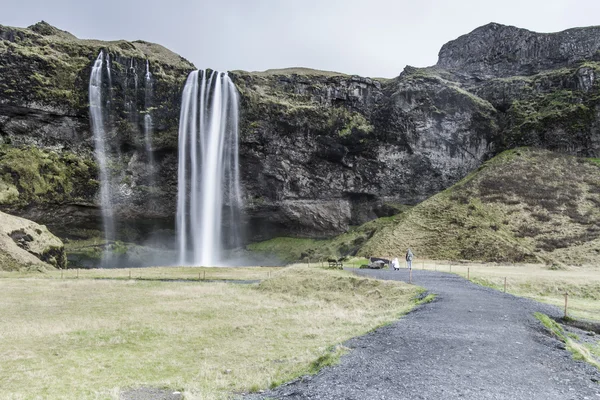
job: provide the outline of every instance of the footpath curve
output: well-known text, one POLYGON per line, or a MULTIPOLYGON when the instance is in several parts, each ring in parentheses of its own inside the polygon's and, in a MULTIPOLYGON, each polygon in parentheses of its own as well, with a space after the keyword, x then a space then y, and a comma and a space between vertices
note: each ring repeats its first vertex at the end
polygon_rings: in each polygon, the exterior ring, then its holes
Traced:
MULTIPOLYGON (((339 400, 395 399, 562 400, 600 400, 600 371, 588 364, 574 360, 561 342, 551 337, 532 314, 537 311, 556 317, 561 315, 557 308, 476 285, 456 275, 429 271, 413 270, 413 282, 438 296, 435 301, 421 306, 396 322, 363 336, 352 339, 344 344, 352 350, 337 366, 325 368, 317 375, 300 379, 260 395, 246 397, 253 399, 300 399, 339 400)), ((357 274, 381 279, 408 280, 406 269, 398 271, 376 270, 355 270, 357 274)))

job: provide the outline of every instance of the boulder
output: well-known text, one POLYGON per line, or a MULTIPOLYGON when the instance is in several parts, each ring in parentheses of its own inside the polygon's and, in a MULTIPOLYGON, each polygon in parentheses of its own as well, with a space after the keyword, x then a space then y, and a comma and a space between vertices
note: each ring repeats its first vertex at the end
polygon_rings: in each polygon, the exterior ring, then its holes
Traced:
POLYGON ((4 270, 11 271, 26 268, 47 269, 60 268, 66 268, 67 262, 64 246, 61 240, 55 236, 44 226, 26 219, 0 212, 0 270, 4 270))

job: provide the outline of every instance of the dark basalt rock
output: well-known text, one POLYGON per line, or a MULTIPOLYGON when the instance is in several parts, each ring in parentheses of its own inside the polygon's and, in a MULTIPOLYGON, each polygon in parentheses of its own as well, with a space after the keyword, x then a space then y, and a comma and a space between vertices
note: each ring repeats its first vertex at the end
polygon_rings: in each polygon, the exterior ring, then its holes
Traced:
MULTIPOLYGON (((487 159, 505 149, 525 145, 541 147, 577 155, 594 156, 600 155, 599 120, 600 27, 579 28, 553 34, 541 34, 491 23, 444 45, 436 66, 427 68, 407 67, 396 79, 380 80, 300 68, 255 72, 234 71, 229 73, 240 93, 240 159, 249 241, 284 235, 322 237, 334 235, 374 218, 390 214, 393 204, 415 204, 456 183, 487 159)), ((26 169, 7 161, 15 158, 0 157, 0 207, 68 232, 75 225, 97 230, 100 225, 97 176, 88 113, 87 87, 91 67, 101 48, 111 55, 113 66, 109 127, 110 147, 115 163, 115 211, 123 226, 120 239, 142 240, 157 227, 172 230, 176 205, 177 181, 177 136, 181 91, 192 64, 158 45, 141 42, 105 42, 82 40, 42 22, 27 29, 0 27, 0 155, 27 151, 34 167, 26 169), (157 164, 155 181, 150 180, 148 158, 144 150, 143 127, 145 62, 148 58, 154 78, 152 113, 154 124, 153 157, 157 164), (34 188, 30 176, 40 180, 34 188)))
POLYGON ((452 71, 469 78, 478 80, 519 75, 532 75, 547 70, 574 66, 583 61, 600 61, 600 26, 571 29, 556 33, 538 33, 519 28, 494 23, 490 23, 456 39, 444 45, 440 51, 437 66, 452 71))

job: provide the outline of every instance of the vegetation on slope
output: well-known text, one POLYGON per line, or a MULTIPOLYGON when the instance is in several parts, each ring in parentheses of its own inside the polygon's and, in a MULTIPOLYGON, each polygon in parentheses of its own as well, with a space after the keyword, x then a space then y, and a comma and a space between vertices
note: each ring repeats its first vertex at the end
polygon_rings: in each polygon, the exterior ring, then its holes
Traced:
POLYGON ((394 254, 403 254, 409 246, 420 259, 485 261, 494 262, 541 262, 553 265, 594 264, 600 259, 600 167, 595 160, 561 155, 549 151, 521 148, 505 152, 485 163, 477 170, 455 185, 397 216, 372 221, 335 238, 324 240, 278 238, 249 246, 250 250, 275 253, 287 261, 310 257, 316 258, 338 255, 380 256, 385 257, 394 254))
POLYGON ((6 145, 0 145, 0 206, 7 208, 22 207, 34 204, 74 202, 89 201, 100 185, 96 179, 97 173, 97 166, 91 156, 83 157, 67 151, 59 153, 34 147, 23 147, 19 148, 6 145))
POLYGON ((600 167, 586 159, 560 155, 547 151, 522 148, 505 152, 482 165, 478 170, 447 190, 425 201, 399 217, 396 224, 381 229, 360 249, 359 254, 390 254, 411 247, 420 258, 457 260, 461 259, 504 262, 539 262, 575 264, 594 263, 600 256, 600 167))
MULTIPOLYGON (((159 81, 179 84, 182 77, 193 68, 192 64, 178 55, 159 45, 140 41, 130 42, 122 40, 109 42, 79 39, 69 33, 58 29, 42 21, 27 28, 19 28, 0 26, 0 60, 6 60, 0 64, 0 88, 7 97, 17 104, 21 103, 40 102, 46 105, 80 111, 87 106, 87 90, 74 90, 86 88, 91 65, 102 48, 116 57, 127 59, 151 60, 154 75, 159 81)), ((115 64, 117 68, 122 66, 115 64)))
POLYGON ((250 251, 267 255, 273 255, 285 262, 290 262, 311 259, 315 261, 331 258, 338 258, 344 256, 354 256, 365 243, 373 236, 373 234, 384 227, 393 226, 399 215, 394 216, 379 218, 354 228, 343 234, 331 239, 319 239, 280 237, 265 241, 251 244, 247 246, 250 251))
POLYGON ((297 130, 305 130, 324 135, 335 134, 353 143, 370 136, 374 128, 364 110, 350 110, 346 102, 352 102, 354 80, 363 81, 370 87, 375 88, 377 84, 368 78, 353 77, 337 73, 299 68, 281 69, 261 72, 234 71, 230 73, 241 95, 242 108, 241 135, 252 136, 256 129, 264 129, 269 120, 277 122, 275 127, 282 135, 297 130), (335 102, 342 99, 343 107, 335 102))

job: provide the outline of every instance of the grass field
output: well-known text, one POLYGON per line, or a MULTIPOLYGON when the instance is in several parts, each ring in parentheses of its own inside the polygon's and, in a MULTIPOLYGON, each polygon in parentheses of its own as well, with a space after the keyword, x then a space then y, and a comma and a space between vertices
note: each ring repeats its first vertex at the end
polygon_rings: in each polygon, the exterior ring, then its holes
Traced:
POLYGON ((422 261, 416 261, 412 267, 418 270, 423 269, 456 273, 466 278, 468 276, 473 282, 494 288, 503 291, 505 277, 506 279, 507 292, 515 295, 530 298, 538 301, 555 305, 563 308, 565 301, 564 293, 568 293, 568 311, 570 317, 600 321, 600 267, 567 267, 555 270, 540 264, 508 265, 480 264, 463 264, 422 261))
MULTIPOLYGON (((267 273, 267 278, 259 284, 243 285, 230 283, 192 282, 172 282, 128 279, 128 270, 80 271, 80 278, 60 279, 60 272, 53 272, 43 279, 3 273, 0 285, 0 399, 117 399, 121 389, 149 386, 183 391, 186 399, 214 399, 229 398, 234 394, 267 388, 334 362, 345 349, 338 345, 351 337, 359 335, 396 319, 413 307, 420 288, 396 282, 385 282, 353 276, 343 271, 301 267, 279 269, 258 270, 258 275, 267 273), (105 273, 124 279, 88 279, 105 273)), ((160 276, 161 269, 133 270, 149 277, 151 271, 160 276)), ((220 274, 237 274, 246 269, 235 268, 231 271, 221 268, 220 274)), ((243 279, 249 279, 251 270, 247 270, 243 279)))
POLYGON ((0 279, 5 278, 68 279, 109 279, 126 280, 130 279, 143 280, 178 280, 187 281, 210 280, 261 280, 269 278, 272 274, 280 270, 280 267, 237 267, 233 268, 209 267, 151 267, 147 268, 92 269, 51 270, 41 273, 34 271, 8 272, 0 270, 0 279))

